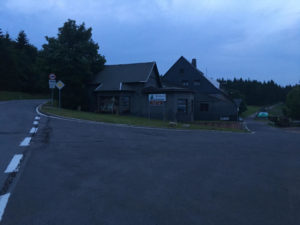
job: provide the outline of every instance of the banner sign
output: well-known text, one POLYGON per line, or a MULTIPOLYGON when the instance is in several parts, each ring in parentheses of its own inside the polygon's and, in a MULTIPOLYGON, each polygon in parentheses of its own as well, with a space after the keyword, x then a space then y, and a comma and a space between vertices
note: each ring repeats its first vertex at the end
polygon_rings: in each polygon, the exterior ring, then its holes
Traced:
POLYGON ((149 96, 149 101, 160 101, 165 102, 166 100, 166 94, 149 94, 148 98, 149 96))
POLYGON ((165 101, 166 103, 166 94, 150 94, 148 95, 149 103, 152 105, 162 105, 165 101))

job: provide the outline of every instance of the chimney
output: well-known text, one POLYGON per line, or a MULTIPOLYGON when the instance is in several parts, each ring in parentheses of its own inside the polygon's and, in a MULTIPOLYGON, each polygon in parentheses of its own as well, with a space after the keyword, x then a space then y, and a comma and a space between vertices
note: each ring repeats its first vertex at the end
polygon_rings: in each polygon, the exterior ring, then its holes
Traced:
POLYGON ((193 58, 192 60, 192 64, 196 69, 197 67, 197 63, 196 58, 193 58))

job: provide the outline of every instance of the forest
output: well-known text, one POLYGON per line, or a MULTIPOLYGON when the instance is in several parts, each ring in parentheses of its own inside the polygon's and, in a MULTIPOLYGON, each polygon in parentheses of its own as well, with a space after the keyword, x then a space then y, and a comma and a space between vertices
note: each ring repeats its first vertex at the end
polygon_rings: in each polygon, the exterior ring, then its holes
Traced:
POLYGON ((30 43, 25 32, 20 31, 16 40, 12 39, 8 33, 4 34, 0 28, 0 91, 17 91, 29 93, 49 93, 48 82, 48 75, 52 73, 56 74, 58 80, 62 80, 68 84, 64 89, 63 101, 66 108, 75 108, 79 106, 84 109, 87 107, 86 94, 86 85, 93 75, 101 70, 105 62, 105 57, 99 54, 99 45, 92 40, 92 28, 86 28, 84 23, 77 25, 75 20, 68 20, 62 27, 58 28, 58 33, 57 37, 46 37, 46 42, 40 50, 30 43))
POLYGON ((288 93, 292 90, 293 86, 285 86, 283 87, 275 83, 273 80, 265 82, 261 82, 256 80, 248 80, 250 79, 245 80, 241 78, 239 79, 227 80, 219 79, 221 89, 225 90, 231 96, 235 98, 241 98, 245 101, 247 105, 254 105, 263 106, 275 104, 279 102, 285 102, 288 93))

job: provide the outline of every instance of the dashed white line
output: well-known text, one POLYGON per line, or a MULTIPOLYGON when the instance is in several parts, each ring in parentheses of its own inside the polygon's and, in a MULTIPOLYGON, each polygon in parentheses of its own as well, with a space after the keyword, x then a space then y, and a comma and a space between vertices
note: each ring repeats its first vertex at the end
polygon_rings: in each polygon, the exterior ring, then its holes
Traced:
POLYGON ((34 121, 33 124, 34 125, 38 125, 40 123, 38 121, 34 121))
POLYGON ((10 173, 17 172, 19 168, 20 162, 23 157, 23 155, 21 154, 18 154, 14 155, 14 156, 11 161, 7 167, 5 171, 5 173, 10 173))
POLYGON ((0 196, 0 222, 1 222, 3 214, 4 214, 5 209, 8 202, 9 196, 10 198, 10 193, 3 195, 0 196))
POLYGON ((29 133, 31 134, 33 134, 37 133, 38 129, 38 128, 33 127, 33 129, 32 127, 29 133))
POLYGON ((40 117, 36 116, 35 119, 36 120, 40 120, 40 117))
POLYGON ((29 146, 31 139, 31 137, 28 137, 24 138, 24 139, 20 144, 19 146, 22 147, 29 146))

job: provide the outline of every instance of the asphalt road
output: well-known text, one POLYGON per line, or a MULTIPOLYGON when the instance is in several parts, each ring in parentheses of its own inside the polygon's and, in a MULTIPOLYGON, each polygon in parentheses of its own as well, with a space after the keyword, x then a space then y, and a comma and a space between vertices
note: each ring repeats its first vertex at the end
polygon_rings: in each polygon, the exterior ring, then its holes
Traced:
POLYGON ((14 101, 0 102, 0 191, 3 186, 6 180, 8 175, 4 173, 5 170, 15 154, 21 154, 24 150, 24 148, 18 146, 28 134, 30 130, 33 126, 33 122, 36 114, 35 107, 44 101, 38 100, 31 100, 29 101, 14 101))
POLYGON ((249 121, 249 128, 255 131, 253 134, 205 131, 182 131, 120 127, 120 126, 68 121, 42 117, 37 135, 33 139, 29 149, 31 153, 27 161, 22 167, 20 176, 10 198, 2 223, 6 225, 60 225, 65 224, 80 225, 84 224, 123 225, 141 224, 145 225, 222 224, 239 225, 300 224, 300 134, 281 130, 253 121, 249 121))

